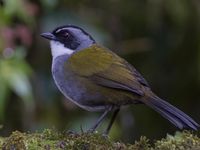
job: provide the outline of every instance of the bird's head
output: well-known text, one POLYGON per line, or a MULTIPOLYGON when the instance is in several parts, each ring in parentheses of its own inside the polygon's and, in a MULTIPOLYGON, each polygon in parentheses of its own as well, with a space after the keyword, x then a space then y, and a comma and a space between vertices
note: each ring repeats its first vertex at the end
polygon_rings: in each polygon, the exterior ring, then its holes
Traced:
POLYGON ((68 54, 70 54, 69 55, 78 50, 80 50, 88 47, 95 43, 95 40, 86 32, 81 28, 73 25, 67 25, 59 27, 58 27, 51 32, 42 33, 41 36, 49 40, 50 40, 50 42, 52 54, 54 58, 61 55, 68 54))

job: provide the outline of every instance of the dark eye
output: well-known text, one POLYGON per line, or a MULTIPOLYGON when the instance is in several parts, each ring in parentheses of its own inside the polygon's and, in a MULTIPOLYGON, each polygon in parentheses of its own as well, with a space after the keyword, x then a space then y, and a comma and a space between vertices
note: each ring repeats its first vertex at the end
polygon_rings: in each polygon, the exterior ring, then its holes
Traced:
POLYGON ((65 38, 69 38, 70 34, 66 31, 65 30, 61 30, 61 31, 56 33, 58 37, 65 38))
POLYGON ((66 38, 70 37, 69 36, 69 33, 67 32, 66 32, 62 35, 66 38))

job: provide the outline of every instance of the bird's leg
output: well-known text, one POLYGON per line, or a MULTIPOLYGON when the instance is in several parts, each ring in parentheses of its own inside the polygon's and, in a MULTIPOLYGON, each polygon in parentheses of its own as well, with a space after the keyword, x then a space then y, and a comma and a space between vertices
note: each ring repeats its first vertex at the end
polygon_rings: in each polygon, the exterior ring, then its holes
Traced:
POLYGON ((107 114, 111 111, 113 107, 109 107, 109 108, 105 110, 105 111, 99 118, 95 123, 87 132, 94 132, 99 125, 103 120, 107 114))
POLYGON ((110 130, 117 115, 120 109, 121 108, 117 108, 116 110, 115 108, 113 115, 107 128, 104 133, 104 135, 108 135, 110 130))

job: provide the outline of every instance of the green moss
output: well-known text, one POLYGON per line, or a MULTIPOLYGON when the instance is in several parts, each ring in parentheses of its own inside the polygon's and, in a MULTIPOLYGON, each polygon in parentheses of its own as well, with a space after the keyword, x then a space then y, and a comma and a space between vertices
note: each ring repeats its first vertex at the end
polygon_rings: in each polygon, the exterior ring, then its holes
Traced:
POLYGON ((128 149, 133 150, 150 150, 150 146, 151 146, 149 143, 149 138, 148 140, 145 136, 141 136, 139 141, 134 141, 136 142, 132 145, 130 145, 129 144, 128 149))
POLYGON ((1 137, 0 140, 0 149, 7 150, 26 150, 24 149, 33 150, 65 150, 63 149, 70 150, 191 150, 200 150, 200 138, 192 133, 187 131, 181 132, 177 132, 174 137, 168 134, 166 138, 156 141, 151 146, 149 139, 143 136, 137 141, 133 144, 127 144, 120 142, 115 142, 111 141, 108 137, 103 136, 97 132, 93 133, 84 133, 80 134, 72 133, 61 133, 53 129, 46 129, 41 133, 22 133, 18 131, 13 132, 10 136, 5 138, 1 137))
POLYGON ((167 135, 167 137, 166 138, 156 142, 155 145, 155 150, 200 150, 200 138, 193 134, 187 131, 183 131, 185 132, 178 132, 174 135, 176 136, 167 135))
POLYGON ((25 134, 22 133, 18 131, 13 132, 10 136, 11 137, 6 138, 1 147, 2 147, 3 150, 5 149, 6 150, 11 150, 13 149, 18 150, 22 150, 26 149, 25 140, 25 134))

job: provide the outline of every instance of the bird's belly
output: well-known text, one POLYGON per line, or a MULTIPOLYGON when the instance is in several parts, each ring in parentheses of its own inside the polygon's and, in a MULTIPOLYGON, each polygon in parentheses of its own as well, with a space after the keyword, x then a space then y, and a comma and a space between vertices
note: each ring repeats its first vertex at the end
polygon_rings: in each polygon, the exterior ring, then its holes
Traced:
POLYGON ((80 80, 80 78, 78 82, 73 76, 72 78, 68 76, 68 79, 65 80, 59 79, 54 74, 54 79, 57 86, 62 93, 65 97, 79 106, 87 110, 93 111, 104 110, 110 104, 106 104, 106 98, 98 92, 89 86, 88 87, 88 83, 84 84, 80 80))
POLYGON ((95 84, 87 79, 86 79, 82 77, 77 77, 73 75, 71 76, 67 76, 67 78, 66 79, 62 78, 59 77, 59 74, 54 74, 54 79, 57 86, 62 93, 63 93, 66 98, 70 100, 76 104, 80 107, 90 111, 99 111, 104 110, 110 106, 113 105, 119 105, 119 106, 128 104, 133 103, 135 102, 133 101, 132 100, 132 94, 124 92, 125 91, 120 91, 113 89, 103 87, 95 84))

